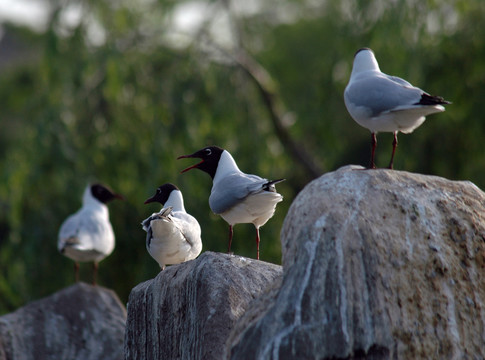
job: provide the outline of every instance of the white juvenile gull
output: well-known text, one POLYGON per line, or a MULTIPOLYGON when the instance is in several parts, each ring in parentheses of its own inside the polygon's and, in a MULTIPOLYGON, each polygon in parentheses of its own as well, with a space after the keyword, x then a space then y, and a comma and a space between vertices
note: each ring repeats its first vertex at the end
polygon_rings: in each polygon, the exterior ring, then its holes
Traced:
POLYGON ((246 174, 239 169, 234 159, 228 151, 216 146, 208 146, 190 155, 185 155, 177 158, 200 158, 202 161, 181 171, 184 172, 197 168, 209 174, 213 180, 213 184, 209 200, 211 210, 222 217, 229 225, 229 237, 228 252, 230 252, 233 234, 233 225, 241 223, 252 223, 256 229, 257 259, 259 259, 259 228, 265 224, 274 214, 277 203, 283 200, 283 196, 276 192, 275 184, 285 180, 281 179, 270 181, 256 175, 246 174))
POLYGON ((109 214, 106 203, 116 198, 123 199, 121 195, 115 193, 110 189, 100 184, 91 184, 86 187, 83 196, 81 209, 66 219, 61 226, 58 237, 58 249, 61 253, 75 262, 75 275, 76 281, 79 281, 79 262, 93 262, 93 285, 96 285, 96 281, 99 262, 112 253, 115 246, 115 236, 109 218, 109 214))
POLYGON ((142 222, 143 229, 147 232, 146 243, 146 248, 149 253, 158 263, 162 270, 168 265, 177 264, 194 259, 199 255, 202 249, 201 230, 199 223, 195 218, 186 212, 182 194, 178 187, 171 183, 167 183, 157 188, 155 195, 145 201, 145 204, 157 202, 163 206, 160 212, 153 214, 142 222))
POLYGON ((371 131, 371 158, 370 167, 375 168, 374 156, 377 143, 376 136, 378 132, 390 132, 394 133, 393 148, 389 168, 393 169, 393 163, 397 142, 397 133, 400 131, 404 133, 410 133, 425 121, 425 116, 446 110, 442 105, 451 103, 438 96, 432 96, 399 77, 391 76, 381 72, 379 66, 372 50, 368 48, 362 48, 356 52, 349 82, 344 93, 344 99, 348 112, 357 123, 371 131))

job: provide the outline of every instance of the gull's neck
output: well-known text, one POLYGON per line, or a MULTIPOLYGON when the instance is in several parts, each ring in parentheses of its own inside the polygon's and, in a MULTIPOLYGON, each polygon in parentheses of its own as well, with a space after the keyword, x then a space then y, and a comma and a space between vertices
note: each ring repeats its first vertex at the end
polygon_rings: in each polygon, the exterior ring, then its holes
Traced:
POLYGON ((218 163, 217 169, 212 183, 216 183, 229 174, 236 172, 241 172, 238 167, 235 161, 231 155, 228 151, 224 150, 222 153, 218 163))
POLYGON ((88 208, 105 213, 107 217, 108 215, 108 210, 107 206, 94 197, 91 192, 91 186, 88 186, 85 190, 83 195, 83 199, 82 201, 83 207, 88 208))
POLYGON ((180 190, 173 190, 170 194, 166 202, 165 201, 164 207, 169 207, 169 206, 173 207, 173 211, 181 211, 185 212, 185 210, 183 198, 182 194, 180 190))
POLYGON ((363 50, 356 54, 354 61, 351 77, 352 77, 362 72, 369 71, 376 71, 380 72, 380 69, 376 59, 372 51, 368 50, 363 50))

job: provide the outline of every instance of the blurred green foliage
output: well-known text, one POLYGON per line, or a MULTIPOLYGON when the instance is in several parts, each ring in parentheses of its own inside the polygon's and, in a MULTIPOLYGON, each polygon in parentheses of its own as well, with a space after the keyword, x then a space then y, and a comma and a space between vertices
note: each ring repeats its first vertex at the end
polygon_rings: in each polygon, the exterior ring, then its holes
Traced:
MULTIPOLYGON (((485 151, 481 148, 485 130, 484 112, 485 78, 485 3, 481 0, 429 1, 374 1, 328 0, 319 5, 302 1, 265 1, 258 12, 238 12, 223 2, 208 1, 205 8, 215 13, 190 36, 173 33, 173 15, 183 3, 163 0, 113 2, 102 0, 82 3, 83 17, 74 27, 63 23, 63 6, 54 10, 46 30, 40 34, 11 24, 3 24, 5 34, 13 35, 30 49, 30 58, 0 69, 0 314, 9 312, 29 301, 45 296, 73 283, 72 262, 57 253, 57 232, 63 220, 80 207, 83 189, 90 180, 102 181, 127 198, 108 205, 117 240, 115 252, 100 264, 99 284, 113 288, 125 302, 132 287, 157 275, 158 266, 145 250, 145 235, 139 222, 160 207, 142 204, 162 183, 173 182, 183 190, 187 210, 201 222, 204 250, 226 251, 228 225, 209 210, 210 177, 197 170, 181 175, 179 171, 195 162, 175 158, 214 143, 231 151, 241 170, 273 179, 284 177, 288 180, 277 187, 286 199, 278 205, 275 216, 261 230, 261 260, 279 263, 281 255, 279 239, 281 226, 292 200, 311 178, 289 153, 275 133, 267 111, 253 82, 229 58, 235 47, 242 44, 273 77, 288 113, 285 117, 291 137, 314 157, 324 173, 351 163, 368 165, 370 133, 352 121, 344 106, 342 95, 350 74, 354 52, 365 45, 373 49, 383 72, 406 78, 415 85, 453 102, 444 113, 432 116, 412 135, 401 135, 394 168, 458 179, 466 179, 485 187, 485 151), (218 29, 233 42, 223 41, 208 30, 217 17, 227 12, 232 27, 218 29)), ((235 227, 234 253, 255 258, 254 226, 242 224, 235 227)), ((385 166, 390 156, 392 134, 378 135, 377 165, 385 166)), ((91 280, 91 266, 82 266, 82 279, 91 280)))

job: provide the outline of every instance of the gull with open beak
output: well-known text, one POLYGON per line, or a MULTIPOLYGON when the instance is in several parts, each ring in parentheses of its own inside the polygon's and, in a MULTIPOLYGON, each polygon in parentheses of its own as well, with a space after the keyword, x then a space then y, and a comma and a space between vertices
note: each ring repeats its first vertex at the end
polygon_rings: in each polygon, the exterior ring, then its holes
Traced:
POLYGON ((209 174, 213 180, 213 184, 209 200, 211 210, 222 217, 229 225, 229 237, 228 252, 230 252, 233 234, 233 225, 240 223, 252 223, 256 229, 257 259, 259 259, 259 228, 265 224, 274 214, 277 203, 283 200, 283 196, 276 192, 275 185, 285 179, 269 181, 256 175, 245 174, 238 167, 234 159, 228 151, 216 146, 208 146, 190 155, 185 155, 178 158, 201 158, 200 162, 183 170, 182 173, 194 168, 199 169, 209 174))

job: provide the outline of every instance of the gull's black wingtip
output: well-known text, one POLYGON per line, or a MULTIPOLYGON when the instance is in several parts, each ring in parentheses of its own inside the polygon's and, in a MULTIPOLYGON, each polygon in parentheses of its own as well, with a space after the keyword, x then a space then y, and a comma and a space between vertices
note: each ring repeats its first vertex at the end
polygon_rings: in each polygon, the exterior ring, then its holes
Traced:
POLYGON ((420 105, 443 105, 452 104, 452 102, 446 100, 442 97, 438 96, 430 95, 426 93, 423 93, 420 100, 417 104, 420 105))
POLYGON ((269 181, 263 185, 263 189, 267 191, 277 192, 274 185, 281 182, 285 181, 287 179, 281 178, 283 179, 273 180, 269 181))

